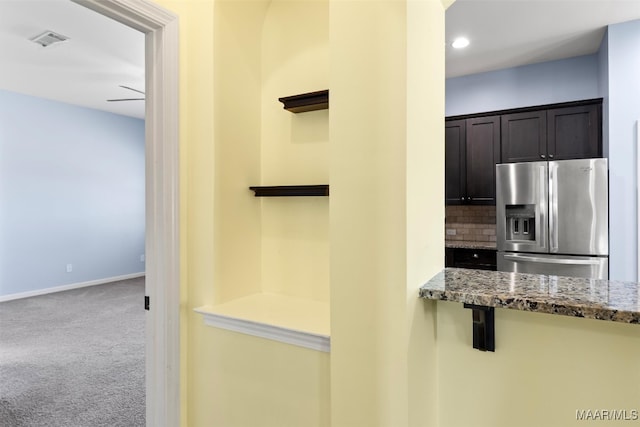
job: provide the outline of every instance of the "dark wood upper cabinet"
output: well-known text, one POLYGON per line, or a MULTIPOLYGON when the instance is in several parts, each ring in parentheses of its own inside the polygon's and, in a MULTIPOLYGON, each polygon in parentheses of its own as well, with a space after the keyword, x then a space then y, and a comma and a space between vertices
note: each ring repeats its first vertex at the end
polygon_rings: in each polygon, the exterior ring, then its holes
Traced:
POLYGON ((447 121, 445 125, 445 200, 447 205, 472 204, 495 204, 495 164, 499 162, 500 154, 500 116, 447 121))
POLYGON ((555 104, 448 117, 445 122, 445 204, 495 204, 495 164, 502 163, 573 159, 602 157, 602 98, 555 104))
POLYGON ((495 165, 500 162, 500 116, 489 116, 466 120, 467 141, 466 146, 466 172, 467 196, 468 202, 475 204, 495 204, 495 165))
POLYGON ((532 161, 561 160, 602 157, 602 112, 601 102, 594 102, 588 103, 578 102, 578 105, 552 106, 531 111, 517 112, 502 115, 502 134, 501 147, 503 163, 532 161))
POLYGON ((456 205, 464 203, 466 195, 466 170, 465 159, 466 151, 465 147, 466 141, 466 120, 445 121, 445 200, 447 205, 456 205))
POLYGON ((548 158, 554 160, 561 160, 598 157, 602 157, 601 128, 601 105, 585 105, 580 106, 551 109, 547 110, 548 158))
POLYGON ((547 115, 545 111, 533 111, 501 115, 501 125, 502 129, 501 136, 501 159, 502 163, 536 161, 545 159, 547 152, 547 115))

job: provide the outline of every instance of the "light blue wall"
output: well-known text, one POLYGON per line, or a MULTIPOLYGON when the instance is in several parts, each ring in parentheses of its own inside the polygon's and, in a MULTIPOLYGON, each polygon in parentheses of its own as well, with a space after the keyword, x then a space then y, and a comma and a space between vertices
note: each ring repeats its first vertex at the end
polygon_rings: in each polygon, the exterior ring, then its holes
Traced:
POLYGON ((517 67, 447 79, 446 84, 446 116, 450 116, 571 101, 595 98, 599 97, 598 62, 596 54, 517 67))
POLYGON ((0 90, 0 296, 136 273, 145 271, 139 256, 144 253, 145 221, 144 122, 141 120, 0 90), (73 272, 66 273, 66 264, 73 264, 73 272))
POLYGON ((612 278, 620 280, 636 280, 637 250, 637 231, 638 223, 636 209, 637 192, 635 159, 637 154, 637 139, 635 133, 636 124, 640 117, 640 20, 609 26, 607 42, 608 96, 608 124, 603 131, 608 137, 610 180, 610 269, 612 278))

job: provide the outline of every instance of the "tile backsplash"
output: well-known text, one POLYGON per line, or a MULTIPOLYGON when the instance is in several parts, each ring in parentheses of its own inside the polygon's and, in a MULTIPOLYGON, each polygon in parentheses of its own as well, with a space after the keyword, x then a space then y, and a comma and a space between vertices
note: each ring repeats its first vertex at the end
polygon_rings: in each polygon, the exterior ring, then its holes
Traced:
POLYGON ((445 240, 454 241, 465 241, 492 242, 496 242, 496 210, 495 206, 445 206, 445 240))

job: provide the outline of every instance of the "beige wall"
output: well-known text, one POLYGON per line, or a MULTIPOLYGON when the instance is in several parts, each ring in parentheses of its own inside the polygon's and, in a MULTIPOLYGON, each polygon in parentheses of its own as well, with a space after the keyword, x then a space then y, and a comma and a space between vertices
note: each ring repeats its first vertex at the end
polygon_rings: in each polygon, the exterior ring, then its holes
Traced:
POLYGON ((443 209, 429 209, 429 198, 442 199, 441 186, 423 187, 414 179, 441 179, 441 167, 423 169, 420 155, 442 157, 442 146, 423 143, 428 138, 442 139, 443 91, 442 60, 434 64, 420 42, 427 39, 437 55, 442 55, 442 9, 439 2, 413 2, 413 19, 403 3, 372 2, 371 15, 340 1, 332 3, 336 23, 328 34, 328 10, 314 12, 310 22, 290 26, 298 34, 279 41, 268 33, 277 31, 293 17, 279 2, 269 15, 267 2, 160 1, 180 15, 181 57, 181 199, 183 328, 182 408, 184 426, 328 425, 331 417, 334 425, 380 425, 435 420, 433 364, 434 315, 415 296, 422 279, 441 265, 415 262, 441 258, 442 244, 423 244, 426 236, 442 236, 443 209), (329 300, 329 278, 328 213, 332 220, 331 245, 338 248, 337 257, 332 256, 331 289, 340 289, 331 323, 340 331, 333 344, 340 369, 330 375, 329 355, 206 327, 192 309, 201 305, 218 303, 263 290, 290 293, 321 300, 329 300), (283 211, 302 213, 302 221, 319 225, 317 235, 303 234, 305 247, 324 263, 314 274, 324 286, 292 287, 300 273, 290 273, 293 280, 275 281, 264 256, 275 244, 290 255, 297 247, 286 239, 300 236, 300 225, 277 223, 283 211), (330 165, 330 183, 338 198, 293 207, 278 202, 265 209, 264 202, 246 196, 247 186, 297 178, 312 183, 327 179, 330 165), (331 86, 333 103, 347 108, 307 116, 279 115, 270 109, 271 98, 331 86), (339 233, 357 223, 362 238, 353 242, 351 232, 339 233), (281 63, 288 50, 301 48, 307 52, 281 63), (342 146, 336 150, 328 145, 328 134, 336 135, 342 146), (366 39, 374 35, 384 47, 383 55, 366 39), (370 178, 378 185, 372 191, 360 185, 370 178), (360 34, 354 33, 354 24, 368 19, 360 34), (329 56, 345 61, 329 69, 329 56), (434 95, 439 100, 430 106, 421 101, 434 95), (281 145, 289 131, 293 145, 281 145), (387 81, 379 92, 380 76, 387 81), (400 64, 390 62, 386 55, 392 55, 400 64), (413 60, 418 67, 410 71, 408 65, 413 60), (349 342, 351 333, 362 336, 349 342), (406 85, 415 84, 413 93, 406 85), (364 51, 348 50, 357 46, 364 51))
MULTIPOLYGON (((264 57, 266 34, 268 3, 240 1, 158 1, 180 15, 180 83, 182 328, 182 423, 183 427, 299 425, 368 426, 574 426, 576 409, 637 409, 640 401, 640 348, 638 326, 505 310, 496 311, 496 353, 484 353, 471 349, 471 313, 455 303, 426 303, 417 299, 417 287, 442 266, 444 233, 443 180, 443 119, 444 115, 443 12, 439 1, 356 2, 331 0, 329 12, 329 49, 319 47, 314 58, 328 55, 332 108, 328 111, 330 143, 279 148, 299 159, 308 155, 323 159, 308 169, 310 179, 322 179, 328 163, 332 193, 329 206, 299 206, 307 222, 327 220, 321 210, 329 211, 329 248, 305 244, 330 258, 329 287, 316 295, 314 285, 303 291, 308 298, 331 299, 332 351, 330 355, 207 327, 191 308, 261 291, 270 273, 264 267, 265 204, 246 195, 246 187, 265 179, 296 178, 297 168, 280 168, 261 147, 268 139, 277 145, 282 127, 264 123, 272 82, 268 71, 279 67, 264 57)), ((291 136, 314 128, 314 136, 326 131, 318 114, 312 121, 286 114, 291 136)), ((297 78, 274 83, 273 93, 281 97, 303 89, 297 78), (280 93, 274 86, 291 83, 291 93, 280 93)), ((302 65, 304 59, 282 68, 288 71, 302 65)), ((308 240, 327 238, 325 232, 308 240)))
POLYGON ((182 426, 323 426, 329 424, 329 354, 204 326, 202 317, 191 310, 196 307, 221 303, 254 293, 279 292, 328 301, 328 200, 262 200, 254 197, 248 186, 307 183, 328 183, 328 114, 322 112, 297 121, 276 99, 311 86, 312 90, 328 88, 327 2, 211 1, 162 2, 180 15, 181 57, 181 180, 183 317, 182 328, 182 426), (307 15, 306 25, 290 25, 293 16, 307 15), (295 257, 296 263, 285 263, 287 256, 295 257))
POLYGON ((444 12, 439 2, 391 1, 369 2, 333 1, 330 10, 331 67, 331 186, 331 318, 332 342, 331 365, 332 426, 383 426, 434 425, 436 418, 435 340, 433 311, 425 311, 425 304, 417 301, 417 287, 443 265, 444 204, 428 202, 443 199, 444 35, 444 12))
POLYGON ((320 427, 329 425, 329 358, 328 354, 202 325, 202 319, 194 318, 191 332, 197 337, 188 350, 199 355, 191 358, 187 404, 188 418, 182 426, 195 427, 266 427, 299 426, 320 427))
POLYGON ((212 139, 197 143, 214 147, 215 153, 214 174, 214 179, 205 184, 214 200, 215 210, 207 222, 214 224, 214 238, 209 242, 213 247, 214 276, 206 286, 214 291, 215 300, 203 303, 219 303, 261 291, 261 226, 259 202, 250 197, 248 187, 260 182, 261 172, 261 101, 262 97, 261 54, 262 25, 268 5, 267 1, 217 1, 213 9, 213 50, 206 55, 213 55, 213 67, 211 71, 214 89, 214 111, 209 120, 213 123, 215 132, 212 139))
MULTIPOLYGON (((409 75, 404 51, 400 53, 401 67, 393 66, 369 46, 367 51, 391 78, 383 96, 399 107, 392 120, 365 93, 349 89, 367 76, 367 86, 375 90, 377 69, 365 69, 367 58, 362 56, 356 77, 352 64, 359 61, 357 55, 327 73, 328 44, 305 39, 303 28, 293 28, 299 33, 285 42, 285 49, 313 46, 314 57, 291 58, 291 63, 278 65, 283 42, 268 47, 271 21, 264 2, 165 2, 181 16, 181 147, 183 274, 185 309, 183 333, 183 426, 234 425, 327 425, 334 406, 339 410, 334 425, 344 425, 353 417, 364 416, 376 425, 409 418, 407 403, 410 388, 433 394, 436 385, 410 379, 409 372, 423 366, 424 354, 435 354, 427 339, 409 343, 410 334, 428 332, 433 316, 425 311, 414 295, 425 272, 412 271, 412 284, 407 285, 407 254, 419 258, 431 251, 442 251, 441 246, 408 242, 404 236, 409 226, 424 238, 432 225, 442 237, 443 209, 435 210, 436 222, 417 221, 428 207, 424 197, 406 197, 407 170, 424 171, 415 160, 409 168, 408 153, 418 154, 426 147, 421 143, 430 132, 441 133, 437 114, 430 125, 406 130, 406 114, 418 106, 418 97, 411 100, 405 84, 421 74, 409 75), (353 213, 346 213, 361 196, 377 202, 369 208, 381 208, 374 222, 367 222, 371 212, 362 206, 356 208, 372 235, 383 238, 377 244, 391 244, 376 261, 382 269, 393 273, 394 281, 376 279, 380 287, 376 299, 394 295, 390 312, 382 300, 376 304, 385 316, 368 325, 354 319, 359 310, 370 311, 365 293, 357 297, 354 290, 368 291, 367 285, 339 281, 351 295, 340 302, 332 325, 351 333, 354 323, 372 344, 378 341, 378 336, 390 338, 388 352, 379 358, 367 348, 355 349, 347 342, 342 353, 347 364, 374 357, 379 360, 365 369, 374 369, 374 390, 370 381, 352 383, 348 389, 356 393, 341 400, 361 403, 345 409, 338 399, 329 400, 329 356, 207 327, 190 310, 200 305, 217 303, 269 288, 274 282, 263 280, 271 275, 264 262, 269 233, 271 213, 264 202, 241 196, 248 186, 269 180, 307 178, 309 182, 329 178, 327 166, 348 151, 344 170, 331 165, 331 186, 348 199, 353 177, 361 173, 371 177, 380 166, 379 187, 375 192, 354 191, 343 208, 329 215, 347 226, 353 213), (370 141, 344 141, 340 150, 330 152, 321 112, 309 119, 288 114, 265 123, 272 97, 330 86, 333 94, 343 92, 348 109, 339 113, 330 133, 348 131, 354 123, 375 137, 370 141), (306 145, 279 147, 284 127, 273 123, 285 120, 294 141, 307 139, 309 133, 326 136, 306 145), (280 166, 287 156, 295 159, 314 158, 304 168, 280 166), (368 397, 378 392, 379 411, 370 411, 368 397), (396 395, 381 390, 380 379, 393 385, 396 395), (368 126, 348 114, 372 119, 368 126), (307 65, 310 73, 287 74, 307 65), (280 405, 277 413, 268 411, 268 403, 280 405), (282 401, 272 393, 283 386, 282 401), (269 50, 274 49, 274 62, 270 64, 269 50), (412 145, 406 145, 407 133, 411 133, 412 145), (278 150, 285 157, 271 157, 278 150), (394 181, 384 183, 390 172, 394 181), (400 93, 393 87, 400 83, 400 93)), ((371 21, 373 31, 387 31, 378 37, 395 39, 386 52, 392 54, 422 32, 424 20, 415 21, 414 36, 407 35, 405 11, 381 2, 371 21)), ((336 266, 339 272, 343 264, 369 267, 371 239, 360 240, 353 251, 336 266)), ((351 37, 351 23, 361 19, 357 10, 349 10, 330 36, 338 46, 351 37)), ((327 221, 328 202, 323 206, 296 206, 310 223, 327 221)), ((309 236, 311 249, 328 257, 327 227, 316 236, 309 236)), ((418 89, 421 94, 435 89, 442 95, 441 65, 428 83, 418 89)), ((324 289, 312 285, 302 292, 307 298, 329 299, 327 280, 324 289)), ((434 411, 424 404, 424 395, 412 395, 417 405, 434 419, 434 411)), ((338 394, 353 377, 347 376, 330 389, 338 394)), ((422 105, 414 115, 425 124, 422 105)), ((335 245, 351 244, 347 233, 335 245)), ((316 26, 317 31, 327 31, 325 11, 324 24, 316 26)), ((436 144, 428 147, 441 156, 441 148, 436 144)), ((317 276, 329 275, 327 263, 317 276)), ((290 286, 276 291, 295 293, 290 286)), ((443 109, 441 96, 435 111, 443 109)), ((288 208, 275 205, 274 212, 288 208)), ((428 64, 426 52, 420 62, 428 64)), ((277 10, 286 18, 287 10, 277 10)), ((363 48, 367 38, 360 37, 363 48)), ((436 20, 441 25, 441 11, 436 20)))
POLYGON ((191 379, 203 364, 202 359, 207 354, 201 350, 203 330, 201 319, 191 310, 202 302, 213 300, 213 291, 210 284, 213 280, 213 197, 211 185, 214 179, 214 146, 208 142, 213 140, 214 133, 213 120, 213 54, 213 2, 159 0, 158 3, 177 14, 180 21, 179 45, 180 73, 179 93, 180 97, 179 123, 180 167, 180 299, 181 319, 180 330, 180 384, 181 426, 191 426, 189 416, 206 401, 211 392, 212 383, 204 376, 202 383, 191 379))
POLYGON ((471 312, 458 303, 437 302, 438 367, 440 378, 438 385, 440 427, 462 427, 466 426, 489 427, 501 426, 534 427, 565 427, 585 425, 593 426, 632 425, 640 421, 576 421, 576 410, 626 410, 629 417, 632 409, 640 410, 640 326, 604 321, 499 309, 495 312, 496 353, 485 353, 471 348, 471 312))
MULTIPOLYGON (((277 98, 329 88, 329 0, 272 0, 262 29, 262 93, 261 184, 266 185, 329 184, 329 110, 324 110, 295 114, 284 110, 277 98)), ((329 197, 293 197, 289 198, 270 198, 261 200, 262 246, 262 291, 306 298, 325 302, 329 302, 329 197)))

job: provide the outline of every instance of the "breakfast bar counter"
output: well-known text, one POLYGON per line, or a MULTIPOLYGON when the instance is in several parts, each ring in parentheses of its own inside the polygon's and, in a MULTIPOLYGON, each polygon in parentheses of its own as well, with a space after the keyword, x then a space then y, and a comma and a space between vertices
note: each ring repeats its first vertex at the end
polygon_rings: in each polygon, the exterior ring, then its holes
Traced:
POLYGON ((625 282, 545 275, 449 268, 445 268, 420 288, 420 297, 426 299, 461 302, 466 306, 500 308, 595 319, 635 324, 640 324, 640 284, 633 282, 625 282))

